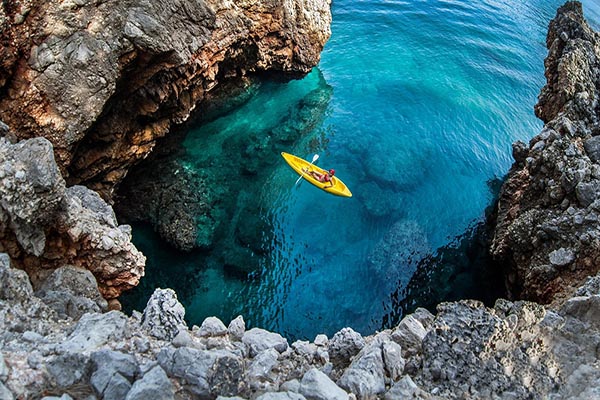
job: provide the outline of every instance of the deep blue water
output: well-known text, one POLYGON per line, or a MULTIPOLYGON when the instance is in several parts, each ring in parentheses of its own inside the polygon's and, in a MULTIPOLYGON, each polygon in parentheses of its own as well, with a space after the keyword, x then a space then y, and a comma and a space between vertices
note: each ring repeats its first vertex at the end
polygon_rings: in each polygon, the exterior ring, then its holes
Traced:
MULTIPOLYGON (((256 256, 261 268, 247 277, 229 274, 218 262, 176 252, 161 244, 153 233, 138 226, 134 231, 135 244, 148 256, 148 274, 160 274, 163 286, 177 287, 189 321, 198 324, 207 316, 216 315, 226 323, 241 313, 250 326, 260 326, 296 338, 312 338, 318 333, 332 334, 347 325, 366 335, 383 326, 418 267, 439 268, 440 262, 423 264, 422 259, 442 258, 439 248, 458 247, 458 238, 484 219, 484 210, 494 202, 493 183, 504 176, 512 163, 511 143, 518 139, 526 141, 539 132, 542 124, 534 115, 533 106, 545 81, 543 65, 547 26, 562 1, 534 0, 459 0, 379 1, 334 0, 332 35, 323 52, 320 65, 306 78, 286 83, 264 82, 250 100, 227 115, 191 130, 186 137, 186 167, 205 173, 227 161, 218 157, 232 139, 250 132, 267 137, 310 92, 328 86, 332 91, 324 115, 303 139, 295 141, 285 150, 310 159, 316 150, 320 155, 319 166, 333 168, 355 195, 350 199, 331 196, 305 182, 295 187, 296 176, 275 151, 272 155, 275 160, 266 171, 268 183, 256 190, 232 193, 240 206, 250 196, 259 196, 261 206, 256 212, 259 219, 267 222, 271 230, 256 238, 264 251, 256 256)), ((472 290, 481 284, 467 274, 441 283, 457 296, 476 296, 472 290)), ((600 23, 600 5, 594 0, 583 2, 586 16, 597 30, 600 23)), ((232 230, 239 215, 231 214, 232 230)), ((417 295, 412 305, 420 305, 417 295)))

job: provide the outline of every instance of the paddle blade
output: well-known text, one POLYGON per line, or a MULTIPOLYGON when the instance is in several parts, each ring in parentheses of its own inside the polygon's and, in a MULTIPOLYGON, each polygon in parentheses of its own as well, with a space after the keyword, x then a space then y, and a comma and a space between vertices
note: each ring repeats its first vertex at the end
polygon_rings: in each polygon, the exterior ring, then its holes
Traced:
MULTIPOLYGON (((318 160, 319 156, 319 154, 315 154, 312 159, 311 163, 309 164, 312 164, 318 160)), ((299 177, 295 183, 295 185, 299 185, 298 184, 302 179, 304 175, 304 171, 300 177, 299 177)))

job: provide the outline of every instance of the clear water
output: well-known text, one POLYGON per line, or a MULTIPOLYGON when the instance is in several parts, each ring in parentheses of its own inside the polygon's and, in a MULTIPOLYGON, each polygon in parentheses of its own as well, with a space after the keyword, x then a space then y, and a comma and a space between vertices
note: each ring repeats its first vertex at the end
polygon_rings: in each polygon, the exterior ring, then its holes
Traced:
MULTIPOLYGON (((329 87, 334 88, 324 116, 319 115, 309 133, 285 150, 310 159, 317 148, 320 167, 333 168, 355 195, 350 199, 331 196, 305 182, 295 187, 296 175, 274 151, 272 164, 263 171, 269 183, 251 190, 229 193, 241 207, 247 196, 259 197, 258 219, 267 221, 271 231, 258 238, 262 251, 253 255, 261 268, 247 277, 229 273, 215 261, 194 253, 185 255, 169 249, 148 229, 136 227, 133 239, 148 257, 147 274, 153 276, 139 287, 146 295, 156 286, 174 286, 186 308, 188 322, 198 324, 209 315, 216 315, 226 323, 240 313, 250 325, 277 331, 291 338, 313 338, 318 333, 332 334, 347 325, 366 335, 386 325, 399 297, 406 296, 410 279, 418 268, 442 268, 442 248, 456 248, 460 236, 484 219, 484 211, 495 199, 490 183, 504 176, 512 163, 511 143, 518 139, 526 141, 542 127, 532 111, 544 79, 545 37, 548 23, 563 1, 550 0, 422 0, 418 1, 336 0, 333 4, 332 36, 325 49, 319 66, 304 79, 286 83, 266 82, 247 103, 221 118, 191 130, 186 137, 186 167, 207 172, 229 162, 228 143, 249 132, 263 138, 295 114, 291 112, 310 92, 329 87)), ((459 298, 475 296, 473 289, 482 284, 470 277, 436 283, 459 298)), ((586 16, 596 29, 600 23, 600 5, 594 0, 583 1, 586 16)), ((240 215, 230 214, 232 230, 240 215)), ((421 305, 416 295, 412 306, 421 305)))

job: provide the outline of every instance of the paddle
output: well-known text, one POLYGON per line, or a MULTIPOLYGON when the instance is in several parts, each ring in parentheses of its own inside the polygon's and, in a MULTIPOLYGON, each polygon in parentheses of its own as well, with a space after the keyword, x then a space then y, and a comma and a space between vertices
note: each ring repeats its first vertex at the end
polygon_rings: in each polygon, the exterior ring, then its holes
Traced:
MULTIPOLYGON (((309 164, 311 165, 317 161, 319 157, 319 155, 317 154, 315 154, 312 159, 311 163, 309 164)), ((303 171, 301 176, 299 177, 295 183, 295 185, 299 185, 298 184, 304 176, 305 172, 303 171)))

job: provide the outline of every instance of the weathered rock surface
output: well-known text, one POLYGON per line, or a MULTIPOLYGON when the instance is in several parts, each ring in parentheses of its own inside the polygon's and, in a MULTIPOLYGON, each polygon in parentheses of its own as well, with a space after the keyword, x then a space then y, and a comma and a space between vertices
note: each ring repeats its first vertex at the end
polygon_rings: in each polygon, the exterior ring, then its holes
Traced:
POLYGON ((514 164, 502 189, 498 206, 497 225, 492 246, 492 254, 507 267, 507 286, 513 297, 540 301, 546 303, 565 297, 583 283, 586 277, 597 273, 600 268, 600 232, 598 228, 600 213, 600 166, 599 162, 600 110, 598 101, 600 97, 600 34, 592 30, 586 22, 579 2, 568 2, 561 7, 550 24, 546 43, 549 50, 545 63, 547 83, 541 92, 535 109, 537 116, 545 122, 544 130, 531 140, 528 146, 517 142, 513 147, 514 164))
POLYGON ((0 118, 12 126, 20 138, 43 136, 53 143, 61 172, 68 172, 69 183, 84 183, 110 197, 111 191, 132 164, 146 156, 154 146, 155 139, 166 134, 172 125, 186 120, 194 108, 218 83, 253 72, 278 71, 294 75, 306 73, 318 62, 321 51, 330 34, 330 6, 328 0, 293 0, 234 2, 215 0, 194 1, 176 0, 167 5, 158 1, 36 1, 25 0, 0 4, 0 94, 0 118))
POLYGON ((76 309, 83 311, 94 307, 94 303, 102 309, 107 306, 94 292, 92 277, 80 277, 84 286, 72 285, 74 291, 69 299, 66 292, 59 295, 54 289, 66 280, 75 279, 75 273, 52 272, 56 269, 68 266, 90 271, 95 277, 101 294, 107 299, 117 298, 122 291, 136 286, 144 271, 145 257, 131 244, 131 228, 126 225, 118 225, 111 207, 102 200, 98 194, 82 186, 66 187, 55 162, 51 143, 43 138, 28 139, 14 144, 4 137, 0 137, 0 251, 8 252, 16 266, 26 270, 35 288, 43 291, 68 313, 77 313, 76 309))
POLYGON ((130 318, 118 311, 86 314, 77 321, 67 315, 60 316, 35 295, 22 270, 11 268, 7 257, 0 255, 0 380, 4 398, 31 398, 43 393, 74 398, 137 399, 147 398, 184 399, 204 398, 271 399, 450 399, 455 398, 496 399, 588 399, 597 397, 600 384, 597 349, 600 332, 600 275, 590 280, 560 308, 551 309, 532 302, 499 300, 492 309, 479 302, 467 300, 440 304, 435 315, 422 310, 406 316, 398 327, 365 337, 347 328, 335 334, 331 340, 297 341, 289 348, 285 339, 274 333, 254 328, 246 332, 240 341, 239 332, 223 330, 224 324, 213 318, 207 319, 201 328, 178 325, 179 336, 184 333, 187 339, 177 344, 158 332, 174 332, 171 318, 153 319, 153 330, 149 330, 144 317, 164 308, 166 292, 170 310, 184 310, 171 292, 160 290, 150 299, 143 314, 136 312, 130 318), (21 287, 21 295, 13 296, 15 287, 21 287))
POLYGON ((312 74, 318 78, 314 88, 289 106, 285 118, 261 129, 239 129, 215 137, 211 135, 199 135, 194 132, 202 122, 211 121, 226 110, 252 99, 263 81, 250 80, 240 87, 230 85, 211 92, 210 105, 215 108, 217 103, 224 110, 207 114, 198 111, 197 121, 159 141, 155 150, 147 158, 131 169, 115 195, 115 210, 121 219, 128 222, 144 221, 151 224, 162 239, 179 249, 187 251, 198 248, 210 257, 219 258, 218 262, 246 274, 258 267, 254 255, 264 252, 259 237, 272 230, 266 221, 258 217, 265 200, 259 194, 272 178, 263 172, 274 166, 281 151, 299 147, 304 151, 304 145, 315 140, 314 131, 326 117, 333 89, 318 70, 312 74))

